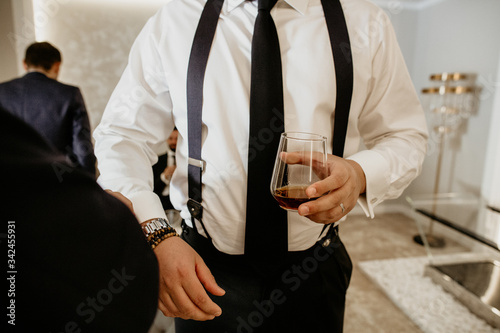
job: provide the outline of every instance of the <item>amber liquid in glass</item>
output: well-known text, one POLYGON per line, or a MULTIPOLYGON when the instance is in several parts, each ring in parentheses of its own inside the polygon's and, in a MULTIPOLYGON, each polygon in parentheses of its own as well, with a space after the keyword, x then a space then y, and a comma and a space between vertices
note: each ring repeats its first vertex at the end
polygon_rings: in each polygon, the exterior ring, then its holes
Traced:
POLYGON ((276 189, 274 196, 277 201, 282 208, 287 209, 297 210, 300 205, 306 202, 314 200, 319 197, 313 197, 311 198, 307 196, 305 191, 308 187, 307 185, 299 186, 286 186, 276 189))

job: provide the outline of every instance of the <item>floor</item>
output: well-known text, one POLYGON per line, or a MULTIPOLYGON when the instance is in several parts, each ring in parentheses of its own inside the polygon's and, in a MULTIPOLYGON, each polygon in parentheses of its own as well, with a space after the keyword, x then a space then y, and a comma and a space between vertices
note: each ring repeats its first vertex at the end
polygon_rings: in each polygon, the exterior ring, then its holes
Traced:
MULTIPOLYGON (((384 333, 420 333, 421 331, 404 313, 400 311, 378 287, 357 267, 357 263, 361 261, 407 257, 426 256, 424 247, 414 242, 412 237, 418 234, 416 223, 408 216, 400 213, 379 215, 374 219, 369 219, 361 215, 349 216, 348 220, 340 224, 340 235, 351 257, 354 267, 350 286, 347 293, 344 333, 363 333, 367 332, 384 333)), ((438 254, 443 254, 456 251, 462 247, 455 243, 448 243, 445 248, 433 253, 438 254)))

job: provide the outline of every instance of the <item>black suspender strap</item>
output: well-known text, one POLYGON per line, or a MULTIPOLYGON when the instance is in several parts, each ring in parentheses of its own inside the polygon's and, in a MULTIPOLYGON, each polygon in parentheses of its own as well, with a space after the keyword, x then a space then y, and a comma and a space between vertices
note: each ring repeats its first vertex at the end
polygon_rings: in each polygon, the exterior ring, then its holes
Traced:
MULTIPOLYGON (((188 162, 188 175, 189 199, 187 205, 192 218, 201 221, 203 212, 201 204, 202 200, 202 174, 205 164, 201 157, 202 145, 202 115, 203 93, 203 85, 207 62, 222 6, 224 0, 208 0, 203 10, 194 38, 188 66, 187 81, 187 103, 189 159, 188 162)), ((197 227, 193 220, 193 228, 197 227)))
MULTIPOLYGON (((335 72, 336 76, 336 98, 335 115, 333 137, 333 155, 343 157, 349 117, 351 103, 353 90, 353 66, 351 46, 346 21, 341 4, 339 0, 322 0, 322 3, 334 59, 335 72)), ((331 228, 334 224, 324 225, 322 235, 329 225, 331 228)))
POLYGON ((345 19, 341 4, 339 0, 322 0, 322 3, 327 25, 333 54, 336 78, 336 99, 335 116, 333 138, 333 154, 340 157, 343 157, 350 109, 353 89, 353 66, 351 48, 349 36, 345 19))
MULTIPOLYGON (((220 13, 224 0, 208 0, 203 10, 194 38, 188 66, 187 86, 188 132, 189 157, 188 174, 189 197, 188 206, 192 217, 201 221, 202 215, 202 175, 204 164, 201 158, 202 140, 202 119, 203 85, 208 58, 215 33, 220 13)), ((349 35, 341 3, 337 0, 322 0, 322 3, 333 54, 336 78, 336 100, 333 136, 333 154, 342 157, 344 151, 353 87, 353 65, 349 35)))

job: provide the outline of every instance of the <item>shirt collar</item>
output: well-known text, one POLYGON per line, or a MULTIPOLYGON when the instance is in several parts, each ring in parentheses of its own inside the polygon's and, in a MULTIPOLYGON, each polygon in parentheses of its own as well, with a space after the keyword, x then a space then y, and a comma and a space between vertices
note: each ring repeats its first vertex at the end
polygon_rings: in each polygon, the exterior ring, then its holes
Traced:
POLYGON ((306 14, 309 3, 309 0, 283 0, 286 2, 293 8, 303 15, 305 15, 306 14))
POLYGON ((234 9, 239 6, 247 0, 227 0, 228 12, 232 11, 234 9))
MULTIPOLYGON (((282 0, 284 1, 293 8, 299 12, 304 15, 305 14, 309 4, 309 0, 282 0)), ((228 13, 234 9, 239 6, 247 0, 227 0, 228 9, 228 13)))

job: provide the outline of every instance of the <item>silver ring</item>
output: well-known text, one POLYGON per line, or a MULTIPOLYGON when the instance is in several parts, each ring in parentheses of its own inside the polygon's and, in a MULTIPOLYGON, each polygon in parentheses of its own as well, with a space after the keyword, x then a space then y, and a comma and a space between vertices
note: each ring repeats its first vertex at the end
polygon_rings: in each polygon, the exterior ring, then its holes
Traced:
POLYGON ((340 207, 342 210, 342 215, 345 211, 345 208, 343 203, 340 203, 340 207))

